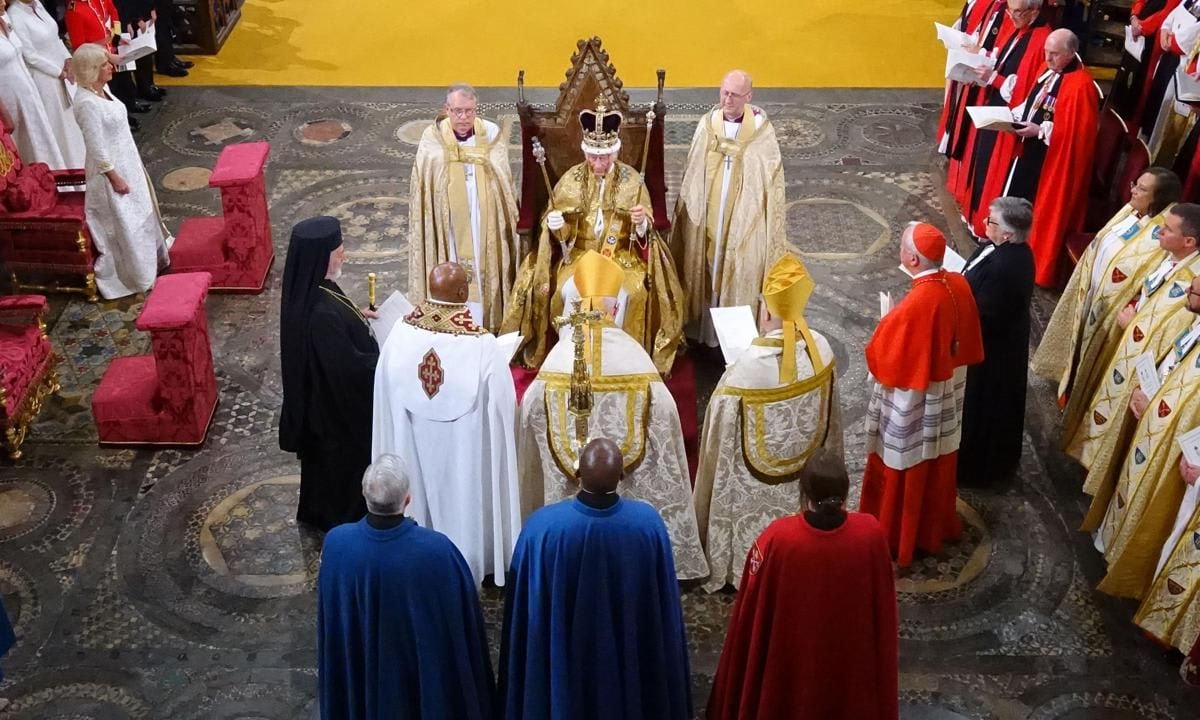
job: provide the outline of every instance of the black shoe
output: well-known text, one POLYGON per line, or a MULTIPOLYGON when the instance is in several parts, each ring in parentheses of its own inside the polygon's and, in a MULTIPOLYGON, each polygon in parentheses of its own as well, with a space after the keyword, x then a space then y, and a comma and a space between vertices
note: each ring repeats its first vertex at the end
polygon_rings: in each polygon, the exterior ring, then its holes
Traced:
POLYGON ((194 62, 185 60, 176 59, 172 64, 182 69, 190 69, 194 66, 194 62))
POLYGON ((162 101, 166 94, 166 90, 156 85, 151 85, 148 89, 143 92, 139 92, 137 96, 139 99, 154 102, 162 101))
POLYGON ((131 131, 135 132, 139 131, 141 127, 139 121, 135 118, 129 115, 127 118, 131 131))
POLYGON ((177 65, 173 65, 158 71, 159 74, 171 77, 180 78, 185 77, 189 74, 187 70, 177 65))
POLYGON ((139 101, 135 101, 127 108, 132 112, 142 114, 150 112, 152 106, 148 103, 139 101))

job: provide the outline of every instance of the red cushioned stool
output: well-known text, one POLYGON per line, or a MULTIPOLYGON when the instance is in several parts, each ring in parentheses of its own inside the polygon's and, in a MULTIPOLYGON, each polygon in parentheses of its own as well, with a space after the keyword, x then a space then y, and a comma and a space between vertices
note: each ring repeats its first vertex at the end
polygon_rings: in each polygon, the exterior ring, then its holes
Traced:
POLYGON ((153 354, 118 358, 109 365, 92 399, 92 408, 101 444, 154 444, 184 446, 203 444, 216 407, 217 389, 207 328, 205 301, 211 279, 208 273, 169 274, 158 279, 137 320, 138 329, 151 334, 153 354))
POLYGON ((59 388, 55 367, 56 359, 41 318, 48 307, 45 297, 40 295, 0 296, 0 430, 3 430, 4 444, 10 458, 17 461, 21 456, 21 447, 30 426, 36 418, 45 400, 59 388))
POLYGON ((228 145, 222 150, 208 184, 221 190, 223 216, 188 218, 183 221, 170 252, 172 273, 207 272, 212 275, 212 290, 257 293, 262 291, 274 257, 270 223, 263 172, 270 148, 268 141, 228 145))

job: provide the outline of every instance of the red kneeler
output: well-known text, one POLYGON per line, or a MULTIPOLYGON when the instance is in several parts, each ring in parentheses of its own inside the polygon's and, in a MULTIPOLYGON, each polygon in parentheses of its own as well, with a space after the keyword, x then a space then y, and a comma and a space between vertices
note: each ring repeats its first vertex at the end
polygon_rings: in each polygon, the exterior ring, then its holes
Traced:
POLYGON ((185 446, 203 444, 217 404, 217 388, 207 327, 205 300, 210 284, 209 273, 162 275, 149 295, 137 320, 137 329, 151 334, 153 354, 117 358, 109 365, 92 399, 93 412, 101 444, 147 444, 185 446))
POLYGON ((172 273, 207 272, 212 274, 212 290, 257 293, 262 291, 274 257, 270 222, 263 173, 270 147, 266 141, 229 145, 222 150, 208 184, 221 190, 223 215, 218 217, 193 217, 183 221, 170 252, 172 273))

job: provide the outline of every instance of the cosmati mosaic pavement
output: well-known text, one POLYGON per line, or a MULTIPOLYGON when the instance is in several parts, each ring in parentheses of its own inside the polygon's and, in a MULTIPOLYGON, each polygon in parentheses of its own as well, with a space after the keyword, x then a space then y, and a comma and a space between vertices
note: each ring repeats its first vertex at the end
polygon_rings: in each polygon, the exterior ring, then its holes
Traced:
MULTIPOLYGON (((0 588, 21 640, 5 660, 0 694, 13 699, 12 718, 297 718, 315 712, 314 582, 321 541, 293 521, 299 464, 276 445, 275 426, 280 400, 276 328, 281 260, 260 296, 210 295, 208 308, 221 400, 209 438, 201 451, 98 449, 89 396, 112 357, 147 352, 148 340, 133 327, 140 300, 90 304, 74 296, 53 296, 51 337, 61 356, 62 391, 42 412, 18 464, 0 465, 0 588)), ((1079 472, 1050 446, 1059 429, 1049 387, 1036 382, 1029 398, 1026 450, 1018 483, 1002 492, 964 491, 959 505, 968 529, 962 541, 919 561, 900 576, 902 716, 937 720, 1131 718, 1189 720, 1200 716, 1200 694, 1177 681, 1177 657, 1156 648, 1128 622, 1134 607, 1092 591, 1103 568, 1077 527, 1082 513, 1079 472)), ((175 88, 137 138, 171 228, 186 216, 216 213, 219 199, 206 185, 209 170, 225 143, 268 139, 273 145, 267 174, 278 259, 282 259, 291 223, 312 214, 333 214, 343 221, 349 257, 343 285, 362 298, 366 271, 376 272, 383 291, 406 287, 407 188, 415 142, 440 103, 430 91, 277 88, 229 90, 175 88)), ((939 97, 921 92, 762 91, 757 98, 776 122, 786 163, 789 235, 818 280, 808 321, 829 337, 837 354, 851 474, 860 474, 867 386, 862 351, 877 318, 876 289, 903 289, 895 258, 900 229, 910 218, 930 219, 963 239, 941 192, 941 171, 930 150, 939 97)), ((685 589, 696 706, 705 704, 733 597, 685 589)), ((677 188, 687 143, 711 93, 681 92, 668 94, 668 186, 677 188)), ((518 140, 511 92, 484 93, 482 111, 518 140)), ((493 588, 482 593, 493 652, 497 651, 502 595, 493 588)), ((1036 297, 1035 337, 1046 323, 1054 298, 1036 297)), ((701 397, 711 391, 719 369, 707 366, 700 374, 701 397)))

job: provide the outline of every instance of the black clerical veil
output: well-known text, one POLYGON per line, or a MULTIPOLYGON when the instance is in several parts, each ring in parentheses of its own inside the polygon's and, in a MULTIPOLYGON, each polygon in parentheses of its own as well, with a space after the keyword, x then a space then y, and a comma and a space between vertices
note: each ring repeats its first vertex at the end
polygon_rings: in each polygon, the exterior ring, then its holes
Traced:
POLYGON ((293 228, 287 253, 282 290, 280 342, 283 397, 279 439, 281 449, 291 452, 299 451, 303 436, 310 384, 308 379, 310 316, 321 282, 327 274, 330 253, 343 244, 339 220, 325 215, 303 220, 293 228))

